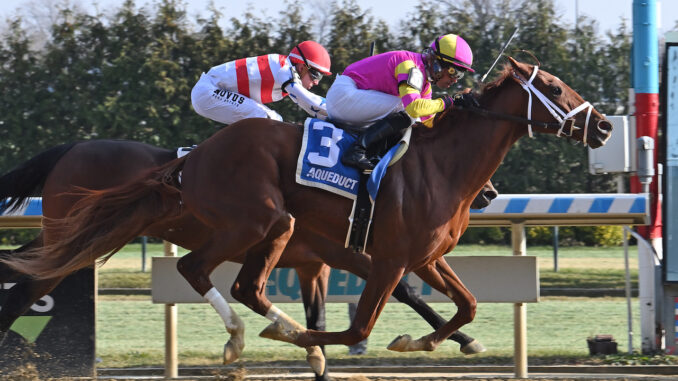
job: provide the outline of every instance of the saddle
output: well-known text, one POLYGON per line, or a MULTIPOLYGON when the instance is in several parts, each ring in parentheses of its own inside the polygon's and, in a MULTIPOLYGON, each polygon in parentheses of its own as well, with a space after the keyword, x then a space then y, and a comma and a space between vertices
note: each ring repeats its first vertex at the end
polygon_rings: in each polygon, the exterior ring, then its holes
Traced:
MULTIPOLYGON (((403 134, 390 136, 375 143, 369 146, 366 152, 368 159, 374 163, 378 163, 390 149, 399 143, 403 138, 406 132, 404 130, 403 134)), ((358 127, 358 126, 348 124, 332 120, 327 121, 348 133, 352 138, 357 139, 363 131, 371 125, 358 127)), ((393 162, 397 161, 404 153, 403 151, 393 162)))
POLYGON ((369 154, 381 160, 374 170, 361 173, 357 168, 344 166, 340 160, 342 150, 348 148, 356 138, 357 133, 353 127, 312 118, 308 118, 304 125, 304 137, 297 165, 296 178, 297 183, 326 190, 354 200, 353 209, 349 218, 350 224, 345 245, 358 252, 364 252, 372 219, 373 207, 378 191, 380 182, 384 175, 388 166, 399 159, 407 149, 411 130, 406 130, 404 136, 387 139, 370 147, 369 154))

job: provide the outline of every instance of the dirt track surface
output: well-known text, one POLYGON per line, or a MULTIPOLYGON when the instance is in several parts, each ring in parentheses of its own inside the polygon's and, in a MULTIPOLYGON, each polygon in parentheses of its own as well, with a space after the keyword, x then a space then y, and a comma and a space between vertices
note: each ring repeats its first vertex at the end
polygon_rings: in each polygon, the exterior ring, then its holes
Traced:
MULTIPOLYGON (((492 380, 539 380, 543 381, 596 380, 678 380, 678 365, 583 366, 579 365, 547 366, 529 366, 528 378, 515 378, 515 369, 511 366, 442 366, 420 365, 356 365, 333 366, 330 370, 330 379, 335 380, 362 381, 373 380, 415 380, 419 381, 440 380, 471 380, 475 381, 492 380)), ((254 380, 265 381, 280 380, 289 381, 314 380, 314 376, 306 366, 284 365, 282 366, 260 366, 240 367, 226 366, 188 367, 179 369, 179 376, 173 380, 228 380, 237 381, 254 380)), ((53 378, 49 380, 155 380, 164 379, 164 369, 159 367, 142 367, 140 368, 121 368, 101 369, 97 371, 98 378, 53 378)), ((31 366, 8 373, 0 372, 0 380, 15 380, 28 381, 47 380, 39 375, 31 366)))

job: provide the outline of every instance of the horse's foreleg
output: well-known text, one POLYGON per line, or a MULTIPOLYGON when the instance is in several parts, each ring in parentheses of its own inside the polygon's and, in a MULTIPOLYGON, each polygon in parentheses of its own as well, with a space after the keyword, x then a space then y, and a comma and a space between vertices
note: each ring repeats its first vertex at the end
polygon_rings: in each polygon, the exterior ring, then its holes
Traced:
MULTIPOLYGON (((306 320, 308 329, 320 330, 323 331, 326 329, 325 306, 325 302, 330 271, 330 267, 321 263, 314 263, 303 267, 296 268, 299 279, 306 320)), ((321 381, 329 380, 326 366, 324 373, 315 375, 316 381, 321 381)), ((324 352, 324 346, 320 348, 324 352)))
POLYGON ((462 326, 471 322, 475 316, 476 306, 476 300, 453 271, 447 264, 443 258, 439 259, 431 263, 416 271, 417 275, 434 288, 450 297, 455 303, 458 309, 452 319, 430 334, 416 340, 412 340, 408 335, 404 335, 397 338, 390 344, 388 348, 395 351, 405 351, 434 350, 439 344, 462 326))
POLYGON ((21 316, 37 301, 51 291, 62 281, 63 277, 49 279, 35 280, 31 278, 25 278, 20 280, 8 290, 8 294, 0 310, 0 346, 13 323, 21 316))
MULTIPOLYGON (((447 322, 441 316, 428 305, 425 302, 409 285, 405 280, 401 280, 394 290, 393 295, 397 300, 408 305, 421 316, 435 329, 442 327, 447 322)), ((466 355, 470 355, 485 352, 486 348, 477 340, 469 336, 458 330, 453 333, 448 339, 457 342, 460 346, 460 351, 466 355)))
MULTIPOLYGON (((405 280, 400 280, 393 292, 393 296, 400 302, 404 303, 410 307, 421 316, 436 330, 448 322, 444 319, 429 306, 416 294, 405 280)), ((371 265, 371 258, 365 254, 350 253, 349 260, 341 262, 332 263, 332 266, 346 270, 364 279, 368 276, 371 265)), ((477 340, 467 335, 460 331, 456 331, 448 338, 460 344, 460 351, 467 355, 480 353, 486 351, 485 347, 477 340)), ((338 255, 334 257, 343 258, 338 255)), ((342 248, 341 250, 346 251, 342 248)))

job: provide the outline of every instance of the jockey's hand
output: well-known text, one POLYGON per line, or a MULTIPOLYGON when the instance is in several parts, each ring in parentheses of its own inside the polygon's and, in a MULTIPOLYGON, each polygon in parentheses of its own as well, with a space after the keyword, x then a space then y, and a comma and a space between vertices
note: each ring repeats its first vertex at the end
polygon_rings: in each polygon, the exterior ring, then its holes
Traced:
POLYGON ((282 84, 281 89, 286 92, 290 92, 285 88, 290 84, 293 83, 298 86, 303 88, 303 85, 299 74, 295 68, 291 66, 290 71, 290 72, 292 76, 293 77, 286 81, 282 84))
POLYGON ((302 86, 302 81, 299 74, 293 65, 290 69, 293 77, 293 82, 298 85, 301 86, 302 86))
POLYGON ((455 106, 468 107, 480 107, 479 103, 478 102, 472 94, 468 93, 459 93, 454 95, 453 100, 455 106))
POLYGON ((444 110, 445 110, 453 106, 455 103, 453 99, 453 98, 448 95, 445 95, 440 98, 441 99, 442 99, 444 103, 444 110))

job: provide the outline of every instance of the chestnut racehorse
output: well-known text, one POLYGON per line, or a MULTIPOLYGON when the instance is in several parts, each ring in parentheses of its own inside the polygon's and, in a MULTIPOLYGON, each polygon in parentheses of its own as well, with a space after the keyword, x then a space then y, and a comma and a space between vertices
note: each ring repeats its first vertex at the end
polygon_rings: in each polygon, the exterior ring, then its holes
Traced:
MULTIPOLYGON (((79 198, 69 193, 78 187, 93 189, 106 189, 132 180, 152 168, 175 159, 177 151, 160 148, 138 142, 123 140, 91 140, 82 142, 65 144, 51 148, 35 156, 0 178, 0 200, 5 200, 9 210, 20 206, 30 197, 42 196, 44 216, 50 218, 63 218, 79 198)), ((302 243, 288 246, 278 265, 282 267, 294 267, 298 274, 308 329, 325 329, 324 301, 326 297, 329 268, 302 243)), ((36 280, 5 269, 0 274, 0 282, 19 281, 14 287, 7 290, 8 296, 0 309, 0 332, 5 333, 17 318, 27 311, 32 304, 47 293, 60 282, 60 278, 36 280)), ((190 250, 201 247, 213 231, 199 221, 188 216, 172 224, 152 225, 142 234, 162 238, 190 250)), ((394 293, 395 297, 411 306, 435 328, 444 324, 444 320, 414 293, 403 280, 394 293)), ((449 338, 461 344, 460 350, 467 355, 484 351, 482 344, 461 332, 457 332, 449 338)), ((473 201, 472 208, 478 209, 486 207, 498 194, 489 181, 473 201)), ((369 271, 369 262, 361 256, 347 269, 365 278, 369 271)), ((0 255, 18 254, 29 248, 42 245, 41 233, 34 241, 14 251, 0 251, 0 255)), ((349 250, 332 246, 328 250, 342 250, 350 256, 349 250)))
MULTIPOLYGON (((163 224, 190 215, 217 232, 204 245, 180 258, 177 268, 197 292, 205 297, 221 316, 229 332, 236 332, 242 324, 208 277, 212 270, 223 261, 243 258, 243 265, 231 289, 232 297, 273 322, 261 335, 307 348, 330 344, 352 345, 367 337, 402 276, 413 271, 436 290, 448 295, 458 308, 451 320, 416 341, 405 334, 395 339, 388 348, 399 351, 430 351, 475 317, 476 300, 441 256, 453 249, 468 225, 470 203, 497 168, 514 142, 532 131, 568 136, 597 149, 611 136, 612 124, 561 80, 536 66, 518 62, 511 57, 501 76, 484 88, 479 98, 480 108, 449 110, 436 118, 431 129, 414 127, 410 148, 385 176, 376 201, 373 223, 373 240, 367 247, 372 263, 353 321, 348 329, 337 333, 306 329, 267 300, 264 290, 269 275, 290 240, 302 240, 330 266, 355 259, 320 249, 329 240, 340 246, 344 241, 352 205, 349 199, 295 183, 295 171, 303 131, 298 126, 266 119, 247 119, 223 128, 185 157, 172 161, 125 185, 100 191, 80 190, 85 195, 65 219, 45 220, 44 246, 1 260, 12 268, 40 279, 60 277, 91 264, 97 257, 104 261, 152 224, 163 224)), ((311 359, 312 368, 319 369, 325 364, 311 359)))

